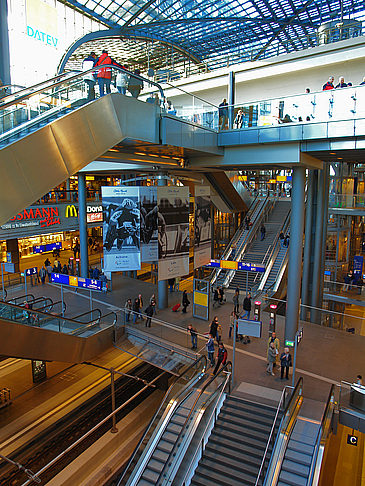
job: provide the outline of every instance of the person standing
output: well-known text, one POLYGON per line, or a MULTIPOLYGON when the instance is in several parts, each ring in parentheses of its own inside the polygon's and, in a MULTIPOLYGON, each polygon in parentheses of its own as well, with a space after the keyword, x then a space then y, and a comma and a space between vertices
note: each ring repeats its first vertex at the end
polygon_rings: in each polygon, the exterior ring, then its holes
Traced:
POLYGON ((249 231, 251 223, 250 217, 248 214, 245 219, 245 227, 247 231, 249 231))
POLYGON ((187 307, 189 306, 190 302, 187 295, 187 291, 185 289, 183 292, 182 301, 182 305, 183 307, 182 312, 185 313, 187 312, 187 307))
MULTIPOLYGON (((112 71, 110 67, 105 67, 97 70, 97 77, 99 88, 100 97, 105 95, 111 93, 111 87, 110 89, 111 81, 112 71)), ((108 55, 108 51, 103 50, 101 55, 95 63, 95 67, 112 64, 112 58, 108 55)))
POLYGON ((44 266, 40 269, 39 274, 39 276, 41 280, 43 286, 45 284, 45 280, 47 275, 47 271, 45 267, 44 266))
POLYGON ((340 76, 339 78, 339 82, 336 86, 335 89, 348 87, 348 85, 349 84, 345 83, 345 80, 343 76, 340 76))
POLYGON ((135 74, 130 76, 128 87, 128 91, 131 93, 132 97, 136 98, 137 99, 144 86, 143 81, 140 77, 140 71, 139 69, 135 69, 134 73, 135 74))
MULTIPOLYGON (((87 86, 87 99, 90 101, 95 99, 95 92, 96 76, 94 72, 90 72, 84 75, 84 81, 87 86)), ((96 63, 97 58, 95 52, 91 52, 89 56, 84 59, 82 65, 82 71, 88 71, 93 68, 96 63)))
POLYGON ((214 288, 213 299, 213 308, 217 307, 219 303, 219 295, 218 288, 216 288, 215 290, 214 288))
POLYGON ((323 85, 322 89, 323 91, 328 90, 334 89, 334 83, 333 85, 334 80, 334 76, 330 76, 327 82, 323 85))
POLYGON ((233 301, 234 307, 233 312, 237 314, 239 313, 239 294, 237 290, 236 290, 234 295, 233 297, 233 301))
POLYGON ((268 363, 266 371, 274 377, 273 366, 276 361, 276 355, 277 357, 275 346, 273 342, 271 342, 269 346, 267 355, 268 363))
POLYGON ((156 298, 154 293, 153 293, 150 299, 150 300, 149 304, 153 307, 153 311, 155 311, 152 313, 156 314, 156 298))
POLYGON ((285 379, 287 380, 290 378, 288 377, 289 371, 289 367, 292 366, 292 360, 291 355, 289 352, 289 348, 286 347, 280 357, 281 367, 281 381, 284 377, 284 370, 285 372, 285 379))
POLYGON ((219 105, 218 112, 219 110, 219 115, 220 129, 222 130, 225 128, 226 122, 228 118, 228 104, 226 99, 225 100, 225 97, 219 105))
POLYGON ((214 376, 217 373, 220 366, 221 365, 225 366, 227 359, 227 351, 222 342, 220 342, 219 345, 217 355, 217 363, 213 372, 214 376))
POLYGON ((251 295, 252 294, 248 293, 245 298, 243 302, 243 310, 244 312, 242 316, 243 319, 247 318, 249 321, 250 317, 250 314, 252 306, 251 301, 251 295))
POLYGON ((229 340, 232 336, 232 332, 233 334, 235 322, 237 318, 237 315, 233 310, 230 315, 230 319, 229 336, 229 340))
POLYGON ((224 290, 223 286, 219 286, 221 287, 218 287, 219 303, 221 306, 224 303, 225 299, 224 294, 224 290))
POLYGON ((139 299, 137 296, 134 301, 132 306, 133 312, 133 324, 135 324, 140 315, 140 308, 139 303, 139 299))
POLYGON ((154 308, 150 303, 149 305, 145 310, 145 312, 147 316, 145 326, 147 327, 151 327, 151 320, 154 312, 154 308))
POLYGON ((238 110, 238 112, 234 120, 234 128, 237 129, 241 129, 243 125, 243 112, 242 110, 238 110))
POLYGON ((264 225, 265 224, 262 224, 260 230, 260 238, 262 242, 265 238, 266 233, 266 229, 264 225))
POLYGON ((273 343, 276 351, 276 358, 274 366, 275 366, 279 355, 280 343, 275 331, 273 331, 268 341, 268 348, 269 348, 271 343, 273 343))
POLYGON ((141 311, 143 308, 143 299, 141 294, 138 295, 139 307, 139 319, 140 317, 143 321, 143 315, 142 317, 141 311))
POLYGON ((52 265, 49 263, 46 268, 48 277, 48 281, 51 282, 51 276, 52 272, 53 268, 52 270, 52 265))
MULTIPOLYGON (((126 94, 127 89, 129 82, 129 76, 127 72, 123 71, 118 71, 116 78, 115 84, 118 91, 120 93, 124 95, 126 94)), ((128 66, 126 65, 122 67, 124 68, 122 69, 128 70, 128 66)))
POLYGON ((212 321, 210 325, 210 327, 209 334, 213 336, 217 341, 218 343, 218 336, 217 332, 218 328, 218 318, 219 317, 215 316, 212 321))
POLYGON ((356 384, 362 386, 363 386, 363 382, 362 375, 358 374, 360 375, 357 375, 356 380, 356 384))
POLYGON ((208 355, 208 360, 210 361, 210 365, 213 367, 215 363, 214 354, 214 342, 213 337, 210 333, 209 336, 208 340, 206 344, 206 347, 208 355))
POLYGON ((197 348, 197 335, 198 337, 197 330, 190 324, 189 323, 187 330, 190 333, 192 346, 191 350, 196 350, 197 348))

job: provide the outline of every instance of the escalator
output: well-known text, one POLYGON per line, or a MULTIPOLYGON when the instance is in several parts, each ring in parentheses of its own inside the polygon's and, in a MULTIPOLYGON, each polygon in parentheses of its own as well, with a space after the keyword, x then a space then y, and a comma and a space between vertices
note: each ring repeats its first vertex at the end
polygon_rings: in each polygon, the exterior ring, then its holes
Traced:
MULTIPOLYGON (((158 122, 160 111, 158 106, 115 93, 90 101, 86 97, 86 88, 83 79, 85 73, 65 73, 45 82, 17 92, 1 99, 0 106, 0 166, 2 174, 1 191, 0 224, 5 223, 18 212, 30 205, 118 143, 124 140, 139 140, 145 143, 159 143, 158 122)), ((112 71, 119 71, 117 67, 111 66, 112 71)))

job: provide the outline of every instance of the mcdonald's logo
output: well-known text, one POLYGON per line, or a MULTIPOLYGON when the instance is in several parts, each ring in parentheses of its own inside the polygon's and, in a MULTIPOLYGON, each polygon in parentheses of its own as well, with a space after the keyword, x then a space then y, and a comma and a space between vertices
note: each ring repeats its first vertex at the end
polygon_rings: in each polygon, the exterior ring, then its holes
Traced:
POLYGON ((65 213, 65 217, 67 218, 72 217, 77 217, 77 210, 75 206, 76 205, 67 205, 65 213))

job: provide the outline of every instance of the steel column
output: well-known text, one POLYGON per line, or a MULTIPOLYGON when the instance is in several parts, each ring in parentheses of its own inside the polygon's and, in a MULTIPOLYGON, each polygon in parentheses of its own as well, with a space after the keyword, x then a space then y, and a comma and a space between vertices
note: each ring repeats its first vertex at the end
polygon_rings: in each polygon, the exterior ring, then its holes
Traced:
POLYGON ((297 167, 293 169, 292 184, 291 215, 289 254, 287 302, 285 328, 285 340, 294 341, 299 321, 300 297, 302 258, 303 235, 304 225, 304 198, 305 176, 305 167, 297 167))
MULTIPOLYGON (((320 290, 321 268, 322 247, 323 241, 323 223, 325 199, 325 172, 323 168, 319 173, 316 218, 316 225, 314 247, 313 275, 312 286, 311 306, 315 308, 319 308, 320 290)), ((310 317, 311 322, 319 323, 320 319, 320 311, 311 308, 310 317)))
MULTIPOLYGON (((161 309, 168 307, 168 284, 167 280, 158 280, 158 308, 161 309)), ((164 175, 161 175, 157 176, 157 182, 158 186, 166 186, 167 184, 166 176, 164 175)))
POLYGON ((0 1, 0 78, 4 85, 11 84, 10 62, 9 39, 8 12, 8 4, 7 0, 2 0, 4 1, 0 1))
POLYGON ((323 174, 324 172, 324 188, 323 192, 324 202, 323 209, 322 232, 322 237, 321 260, 320 273, 319 294, 318 303, 317 307, 323 308, 323 298, 324 276, 325 267, 326 249, 326 240, 327 236, 328 216, 329 194, 329 164, 324 162, 323 174))
POLYGON ((79 220, 79 227, 80 249, 80 276, 84 278, 88 278, 88 254, 87 231, 87 220, 86 197, 86 179, 85 174, 78 173, 78 204, 79 212, 78 216, 79 220))
POLYGON ((235 93, 235 73, 231 71, 229 74, 228 95, 228 117, 229 129, 233 128, 234 115, 235 93))
MULTIPOLYGON (((310 271, 311 263, 310 265, 311 251, 312 229, 312 214, 314 191, 314 175, 313 171, 309 170, 308 173, 307 196, 305 219, 305 237, 304 252, 303 265, 302 288, 302 305, 308 305, 309 289, 311 272, 310 271)), ((307 311, 307 307, 302 307, 301 312, 301 319, 306 320, 307 311)))

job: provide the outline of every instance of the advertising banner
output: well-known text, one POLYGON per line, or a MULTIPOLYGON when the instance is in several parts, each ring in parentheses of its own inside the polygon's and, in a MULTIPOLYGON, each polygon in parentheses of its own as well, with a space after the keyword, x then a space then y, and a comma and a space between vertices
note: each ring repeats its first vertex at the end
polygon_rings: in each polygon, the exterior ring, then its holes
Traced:
POLYGON ((157 188, 157 196, 159 212, 158 215, 158 257, 159 255, 158 276, 158 280, 165 280, 189 274, 189 191, 188 187, 165 186, 157 188))
POLYGON ((157 187, 151 187, 143 186, 139 188, 140 200, 141 233, 141 262, 153 262, 158 260, 158 217, 157 194, 157 187))
POLYGON ((354 275, 361 275, 363 270, 363 256, 357 255, 355 255, 354 258, 353 267, 353 271, 354 275))
POLYGON ((194 268, 198 268, 209 263, 211 258, 211 211, 210 188, 207 186, 195 186, 195 204, 194 227, 194 268))
POLYGON ((140 220, 139 197, 139 187, 112 186, 102 187, 102 202, 104 218, 103 227, 104 271, 118 271, 139 270, 141 266, 140 239, 140 220))

